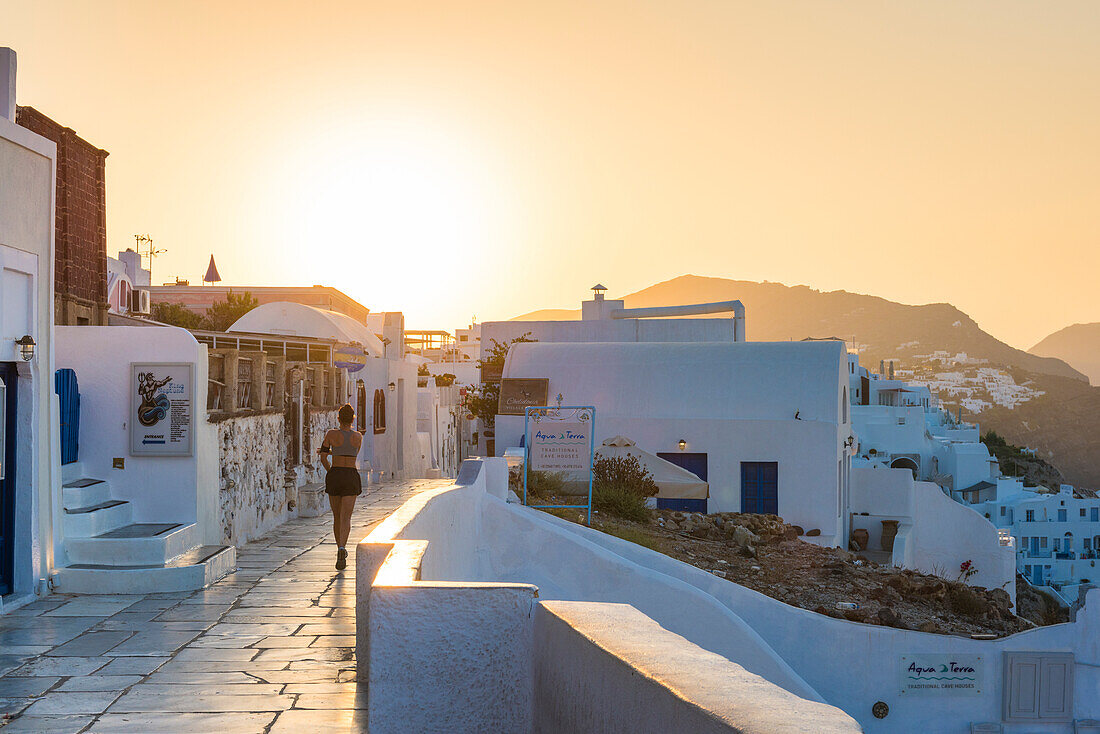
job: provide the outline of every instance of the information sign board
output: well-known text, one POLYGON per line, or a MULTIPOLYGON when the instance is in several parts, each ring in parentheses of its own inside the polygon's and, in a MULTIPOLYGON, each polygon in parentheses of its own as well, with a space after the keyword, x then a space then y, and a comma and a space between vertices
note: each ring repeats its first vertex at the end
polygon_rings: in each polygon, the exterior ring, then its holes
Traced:
POLYGON ((193 456, 194 412, 194 365, 190 363, 131 363, 130 398, 131 403, 129 420, 131 441, 130 450, 131 455, 193 456))

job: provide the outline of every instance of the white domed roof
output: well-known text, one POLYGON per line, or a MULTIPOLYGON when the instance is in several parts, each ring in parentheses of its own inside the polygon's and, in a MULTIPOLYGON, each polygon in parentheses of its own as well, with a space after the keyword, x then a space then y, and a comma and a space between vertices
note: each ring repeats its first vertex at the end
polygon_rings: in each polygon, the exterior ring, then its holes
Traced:
POLYGON ((363 346, 367 354, 377 357, 384 357, 384 347, 380 339, 363 324, 344 314, 293 302, 271 302, 256 307, 237 320, 227 331, 302 337, 325 338, 347 343, 356 342, 363 346))

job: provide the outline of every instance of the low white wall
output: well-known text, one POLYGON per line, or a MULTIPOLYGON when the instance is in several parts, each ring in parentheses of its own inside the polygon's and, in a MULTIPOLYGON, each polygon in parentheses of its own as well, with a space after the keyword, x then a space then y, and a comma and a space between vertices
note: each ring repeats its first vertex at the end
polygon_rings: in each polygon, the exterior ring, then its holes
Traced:
POLYGON ((460 577, 474 567, 471 551, 477 532, 477 498, 485 495, 485 473, 480 471, 469 486, 430 491, 411 499, 358 544, 356 556, 356 599, 357 656, 360 678, 368 681, 368 726, 376 734, 416 731, 481 732, 527 732, 531 730, 531 615, 537 589, 529 584, 420 581, 421 577, 440 578, 460 577), (404 540, 418 535, 432 540, 404 540))
POLYGON ((80 460, 89 476, 110 481, 112 496, 132 503, 134 522, 199 522, 200 538, 207 543, 221 543, 217 429, 205 420, 208 366, 206 346, 198 343, 188 331, 174 327, 57 326, 56 330, 57 366, 75 369, 81 395, 80 460), (194 454, 189 457, 131 456, 129 452, 131 362, 186 362, 194 365, 194 399, 195 403, 194 454), (111 468, 114 457, 125 459, 125 469, 111 468))
POLYGON ((370 724, 373 731, 419 730, 410 718, 448 722, 448 731, 529 731, 530 721, 515 705, 528 699, 533 655, 521 638, 517 618, 530 630, 532 606, 539 591, 530 582, 535 579, 551 595, 582 577, 586 597, 633 602, 658 614, 661 625, 685 632, 771 681, 814 701, 821 699, 735 614, 689 586, 624 561, 614 554, 541 520, 552 517, 512 507, 485 491, 505 474, 502 459, 460 474, 464 485, 426 492, 410 500, 359 544, 357 551, 357 652, 361 677, 370 681, 370 724), (454 692, 488 685, 487 696, 510 690, 506 699, 481 700, 477 705, 455 701, 454 692), (500 710, 507 711, 515 726, 501 726, 500 710), (673 584, 678 596, 661 594, 661 584, 673 584), (512 581, 505 570, 510 567, 527 578, 512 581), (527 558, 511 565, 504 558, 527 558), (501 647, 501 634, 513 640, 501 647), (519 670, 526 665, 527 684, 519 670), (479 660, 476 650, 490 651, 479 660), (530 604, 525 610, 521 602, 525 595, 530 604))
POLYGON ((531 709, 532 605, 538 591, 527 584, 416 583, 391 585, 376 583, 371 593, 368 629, 371 641, 368 686, 368 726, 372 734, 442 731, 454 733, 523 732, 531 730, 531 709))
MULTIPOLYGON (((867 732, 884 734, 901 731, 969 732, 969 722, 1000 721, 1002 654, 1007 651, 1075 652, 1076 657, 1075 718, 1100 718, 1100 590, 1093 591, 1075 623, 1045 627, 996 640, 975 640, 842 621, 793 607, 646 548, 585 527, 553 518, 564 529, 605 547, 631 561, 682 580, 724 604, 746 622, 828 702, 852 715, 867 732), (987 665, 981 695, 912 698, 899 694, 899 668, 901 657, 918 653, 982 655, 987 665), (871 716, 871 707, 879 699, 889 705, 890 715, 882 721, 871 716)), ((1005 725, 1005 732, 1071 732, 1067 724, 1041 725, 1005 725)))
POLYGON ((997 530, 987 519, 972 509, 950 499, 933 483, 915 482, 913 498, 913 526, 908 535, 906 547, 906 566, 926 573, 939 572, 950 579, 958 576, 960 564, 969 560, 978 571, 966 582, 970 585, 1005 589, 1015 605, 1015 549, 1014 545, 1002 546, 999 541, 997 530))
POLYGON ((542 601, 534 607, 534 731, 549 734, 565 732, 613 732, 625 734, 666 734, 673 731, 706 734, 812 732, 860 732, 857 722, 834 707, 801 699, 721 656, 705 650, 668 631, 630 605, 583 602, 542 601))
POLYGON ((816 702, 823 699, 738 614, 680 579, 627 559, 607 546, 591 542, 591 536, 569 532, 571 523, 550 515, 487 498, 482 505, 481 531, 477 548, 478 565, 476 579, 535 583, 540 589, 540 598, 626 603, 633 606, 669 630, 704 648, 723 656, 799 696, 816 702))

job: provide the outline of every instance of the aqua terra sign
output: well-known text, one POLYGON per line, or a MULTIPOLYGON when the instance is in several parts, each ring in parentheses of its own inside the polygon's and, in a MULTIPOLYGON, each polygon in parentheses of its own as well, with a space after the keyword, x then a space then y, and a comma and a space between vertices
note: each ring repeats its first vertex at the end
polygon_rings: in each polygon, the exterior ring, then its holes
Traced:
POLYGON ((981 695, 985 669, 982 656, 971 655, 937 654, 904 655, 900 659, 900 694, 981 695))

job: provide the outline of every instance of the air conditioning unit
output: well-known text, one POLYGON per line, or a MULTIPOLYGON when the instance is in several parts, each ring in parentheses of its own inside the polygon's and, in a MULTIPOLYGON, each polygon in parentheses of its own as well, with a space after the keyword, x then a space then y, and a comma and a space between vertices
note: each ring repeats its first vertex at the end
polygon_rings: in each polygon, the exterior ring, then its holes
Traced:
POLYGON ((145 289, 133 289, 131 296, 131 313, 149 315, 151 312, 151 295, 149 291, 145 289))

